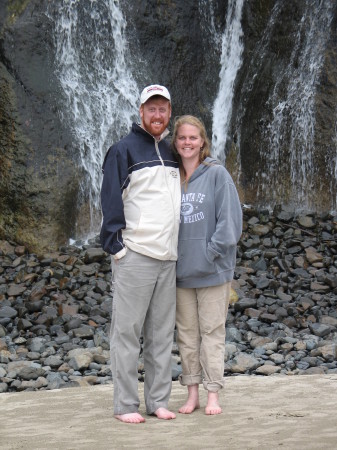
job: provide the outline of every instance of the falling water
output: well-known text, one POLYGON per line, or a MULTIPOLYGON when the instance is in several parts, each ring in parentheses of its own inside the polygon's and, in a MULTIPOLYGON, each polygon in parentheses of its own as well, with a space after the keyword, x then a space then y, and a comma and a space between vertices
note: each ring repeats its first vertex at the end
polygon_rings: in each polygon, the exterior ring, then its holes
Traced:
POLYGON ((211 48, 218 47, 221 43, 221 37, 218 32, 215 23, 215 18, 213 2, 212 0, 199 0, 199 7, 200 15, 202 19, 200 23, 200 27, 202 32, 206 35, 211 38, 212 44, 211 48))
MULTIPOLYGON (((251 56, 247 70, 244 79, 240 95, 240 102, 238 106, 238 111, 235 118, 235 127, 238 131, 241 126, 243 118, 247 111, 247 102, 251 97, 253 95, 254 89, 257 89, 256 84, 259 78, 259 74, 265 64, 264 56, 266 55, 267 48, 270 43, 274 28, 275 23, 278 19, 278 15, 281 9, 279 3, 275 3, 272 10, 267 24, 260 39, 255 46, 255 50, 251 56)), ((240 134, 239 132, 237 137, 238 143, 240 146, 240 134)))
POLYGON ((288 170, 289 176, 290 193, 285 191, 287 183, 282 179, 283 198, 288 197, 303 207, 310 207, 310 192, 313 186, 314 169, 313 164, 313 157, 315 130, 315 102, 316 88, 324 58, 324 51, 328 37, 332 16, 332 1, 318 1, 307 1, 299 28, 295 37, 289 64, 279 75, 271 96, 266 104, 272 109, 272 119, 265 131, 265 138, 268 144, 263 155, 268 173, 267 180, 262 173, 259 194, 263 199, 267 192, 280 194, 280 186, 276 185, 281 161, 285 161, 289 166, 288 170), (287 86, 285 96, 283 85, 287 86))
POLYGON ((214 156, 219 157, 220 155, 224 157, 224 152, 232 111, 232 103, 234 95, 234 86, 237 73, 241 66, 242 62, 243 45, 242 40, 243 33, 241 25, 241 19, 244 0, 229 0, 228 7, 225 30, 222 37, 222 50, 221 59, 220 82, 218 94, 213 106, 213 122, 212 143, 214 156))
POLYGON ((76 146, 80 153, 80 163, 85 173, 81 187, 82 197, 81 201, 88 204, 90 225, 87 234, 96 233, 100 217, 100 189, 102 178, 101 169, 104 156, 111 143, 127 132, 133 119, 137 118, 138 89, 127 62, 127 44, 124 36, 126 23, 119 6, 119 1, 113 0, 88 1, 68 0, 61 0, 49 7, 49 14, 55 26, 54 34, 56 53, 57 74, 64 96, 63 118, 71 128, 76 146))
MULTIPOLYGON (((335 126, 333 144, 335 151, 334 159, 334 163, 332 166, 332 173, 331 180, 332 184, 337 184, 337 111, 336 109, 335 115, 336 119, 335 122, 335 126)), ((337 190, 333 188, 335 188, 335 186, 331 186, 331 192, 336 192, 335 205, 335 211, 337 214, 337 190)))

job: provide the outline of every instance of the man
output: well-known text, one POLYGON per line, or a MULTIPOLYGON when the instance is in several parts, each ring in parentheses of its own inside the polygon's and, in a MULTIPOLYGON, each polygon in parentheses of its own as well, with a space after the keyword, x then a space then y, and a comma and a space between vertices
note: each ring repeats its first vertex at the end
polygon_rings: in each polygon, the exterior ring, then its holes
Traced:
POLYGON ((180 211, 180 181, 178 165, 165 138, 168 133, 167 126, 171 116, 171 98, 167 88, 159 85, 150 85, 141 92, 140 112, 141 124, 133 123, 131 132, 108 150, 103 166, 104 175, 101 194, 103 218, 101 233, 101 243, 105 251, 111 254, 114 267, 115 284, 111 330, 111 361, 114 386, 114 413, 116 418, 126 423, 138 423, 146 421, 138 412, 139 403, 138 390, 138 374, 139 340, 143 329, 143 349, 145 373, 144 394, 147 413, 162 419, 174 419, 176 415, 167 409, 171 388, 171 354, 175 321, 177 243, 180 211))

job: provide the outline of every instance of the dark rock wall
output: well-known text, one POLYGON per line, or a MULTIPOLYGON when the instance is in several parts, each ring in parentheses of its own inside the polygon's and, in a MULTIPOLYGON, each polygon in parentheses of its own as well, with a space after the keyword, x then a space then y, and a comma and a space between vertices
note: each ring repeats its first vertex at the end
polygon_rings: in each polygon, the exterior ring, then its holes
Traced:
MULTIPOLYGON (((78 150, 66 122, 62 121, 62 93, 55 74, 52 26, 46 13, 46 3, 40 0, 20 1, 3 0, 0 5, 0 188, 0 237, 28 245, 31 251, 54 248, 74 236, 76 225, 80 220, 78 201, 80 181, 83 174, 78 165, 78 150)), ((210 137, 212 130, 212 109, 219 83, 221 42, 214 37, 214 31, 220 35, 225 27, 228 2, 217 0, 210 2, 151 0, 134 2, 122 0, 120 4, 127 22, 126 32, 133 59, 130 64, 139 87, 155 82, 167 85, 173 94, 173 116, 188 113, 198 115, 205 121, 210 137), (213 30, 207 15, 211 3, 214 11, 213 30)), ((301 0, 283 3, 278 0, 251 0, 245 2, 242 20, 244 35, 243 63, 237 77, 230 132, 231 138, 227 150, 227 165, 237 182, 242 202, 256 203, 260 180, 256 175, 265 161, 260 150, 270 114, 266 102, 276 82, 278 74, 288 63, 295 31, 301 19, 301 12, 305 3, 301 0), (277 4, 282 6, 282 12, 272 31, 268 31, 269 20, 277 4), (236 157, 240 159, 240 178, 236 176, 236 157), (256 55, 257 45, 261 45, 260 60, 256 55)), ((318 201, 312 205, 318 209, 334 209, 330 194, 337 190, 334 169, 336 154, 336 108, 337 102, 336 37, 337 5, 336 5, 322 73, 317 89, 316 104, 315 153, 314 157, 315 175, 314 187, 318 201)), ((289 180, 286 166, 280 165, 280 203, 288 202, 289 180)))
POLYGON ((13 7, 14 2, 2 2, 2 14, 0 49, 0 152, 1 170, 0 193, 1 202, 0 221, 0 235, 25 243, 32 249, 55 248, 62 242, 67 240, 74 227, 76 220, 74 205, 78 188, 78 170, 74 168, 75 151, 68 131, 64 128, 59 119, 57 83, 53 74, 53 67, 51 57, 51 45, 50 26, 44 12, 43 2, 36 1, 16 2, 17 8, 13 7))
MULTIPOLYGON (((218 84, 219 62, 221 50, 213 41, 208 28, 207 20, 201 15, 197 1, 180 1, 164 0, 158 1, 151 0, 134 3, 126 1, 121 2, 123 11, 127 21, 128 40, 132 53, 140 56, 135 62, 139 66, 134 68, 134 73, 139 75, 138 80, 140 86, 155 83, 165 84, 172 91, 173 117, 187 113, 202 116, 211 133, 212 119, 212 107, 218 84)), ((219 4, 216 10, 216 23, 219 30, 223 28, 226 16, 227 2, 214 2, 219 4)))
MULTIPOLYGON (((313 210, 322 211, 336 209, 336 197, 337 191, 335 171, 336 155, 337 67, 336 63, 337 39, 337 4, 328 0, 323 6, 330 4, 333 18, 330 28, 318 30, 318 33, 327 33, 328 37, 325 48, 320 49, 324 53, 323 64, 319 78, 316 83, 313 162, 312 169, 308 175, 308 183, 304 188, 306 199, 292 198, 290 168, 290 157, 289 142, 293 127, 291 109, 285 119, 287 125, 283 127, 284 134, 276 137, 281 141, 277 169, 271 172, 266 156, 273 150, 265 138, 272 119, 271 105, 268 101, 275 89, 279 103, 285 102, 285 107, 290 107, 286 104, 288 83, 292 82, 291 75, 283 76, 290 64, 290 60, 303 19, 308 2, 298 1, 288 2, 276 0, 245 2, 242 22, 244 33, 244 46, 243 63, 236 80, 231 131, 232 140, 239 139, 239 144, 242 173, 241 180, 245 201, 265 206, 270 198, 275 199, 275 195, 271 196, 267 186, 261 189, 261 173, 265 171, 270 178, 275 178, 271 186, 279 193, 276 202, 287 204, 296 209, 304 206, 313 210), (270 25, 272 14, 276 18, 274 23, 270 25)), ((302 32, 300 45, 293 66, 295 70, 304 49, 305 33, 312 24, 308 21, 305 28, 302 32)), ((306 152, 304 140, 303 145, 297 152, 306 152)), ((311 2, 311 8, 318 7, 319 2, 311 2)), ((228 142, 227 153, 233 142, 228 142)), ((303 95, 300 90, 297 96, 303 95)))
MULTIPOLYGON (((329 192, 334 191, 337 202, 336 186, 337 178, 336 174, 337 144, 337 5, 336 3, 334 16, 331 27, 332 32, 329 40, 325 54, 324 66, 322 72, 320 82, 317 89, 318 93, 316 101, 316 115, 315 146, 318 150, 316 154, 314 163, 316 168, 316 173, 314 191, 316 192, 320 202, 328 209, 329 201, 329 192)), ((333 209, 337 208, 336 203, 333 209)))

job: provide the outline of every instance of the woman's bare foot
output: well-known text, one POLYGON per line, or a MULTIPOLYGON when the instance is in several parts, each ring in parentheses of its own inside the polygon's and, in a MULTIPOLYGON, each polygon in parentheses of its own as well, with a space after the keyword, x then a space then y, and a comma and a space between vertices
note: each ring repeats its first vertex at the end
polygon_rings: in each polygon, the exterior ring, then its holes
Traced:
POLYGON ((186 414, 191 414, 195 409, 199 409, 200 408, 199 399, 199 388, 198 384, 194 385, 189 385, 188 388, 188 398, 185 404, 179 409, 179 413, 186 414))
POLYGON ((208 400, 207 405, 205 409, 205 414, 208 415, 212 415, 221 414, 222 410, 219 404, 219 399, 218 392, 212 392, 208 391, 208 400))
POLYGON ((115 418, 125 423, 140 423, 145 422, 145 419, 138 413, 127 413, 129 414, 115 415, 114 416, 115 418))
POLYGON ((153 414, 157 416, 157 418, 166 420, 175 419, 176 417, 176 415, 174 413, 163 407, 159 408, 153 414))

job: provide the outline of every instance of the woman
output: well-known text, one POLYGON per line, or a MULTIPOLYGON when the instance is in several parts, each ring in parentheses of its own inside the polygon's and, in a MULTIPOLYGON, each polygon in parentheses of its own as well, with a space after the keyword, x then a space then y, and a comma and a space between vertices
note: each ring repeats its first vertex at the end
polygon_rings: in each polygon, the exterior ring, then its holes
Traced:
POLYGON ((181 221, 179 234, 177 272, 177 309, 176 313, 177 339, 182 362, 182 374, 179 381, 188 388, 188 398, 185 404, 179 409, 180 413, 189 414, 199 407, 199 384, 203 383, 204 388, 208 391, 208 399, 205 414, 218 414, 222 412, 219 402, 218 392, 224 385, 224 367, 225 325, 229 302, 231 281, 233 279, 236 257, 236 246, 242 231, 242 211, 236 188, 227 170, 216 160, 210 157, 210 146, 203 123, 196 116, 180 116, 175 122, 172 144, 180 164, 182 187, 181 221))

